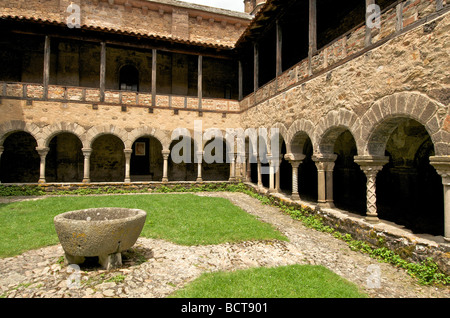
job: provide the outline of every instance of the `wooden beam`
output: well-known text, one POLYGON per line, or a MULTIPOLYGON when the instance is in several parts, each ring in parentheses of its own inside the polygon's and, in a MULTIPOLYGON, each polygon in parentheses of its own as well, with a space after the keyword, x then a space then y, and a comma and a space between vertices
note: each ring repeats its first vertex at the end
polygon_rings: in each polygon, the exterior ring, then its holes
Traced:
POLYGON ((100 101, 104 103, 105 97, 105 89, 106 69, 106 44, 105 42, 101 42, 101 47, 100 66, 100 101))
POLYGON ((239 95, 238 99, 241 100, 243 99, 243 73, 242 62, 240 59, 238 62, 238 85, 239 95))
POLYGON ((43 78, 44 94, 44 98, 45 100, 48 96, 48 90, 50 74, 50 57, 51 51, 50 42, 50 38, 49 36, 45 36, 44 49, 44 63, 43 78))
POLYGON ((280 25, 278 19, 276 22, 276 75, 277 77, 281 75, 283 71, 282 66, 282 29, 280 25))
POLYGON ((254 91, 255 93, 258 89, 259 87, 259 48, 257 43, 254 43, 254 91))
POLYGON ((317 49, 317 7, 316 0, 309 0, 309 48, 310 54, 311 56, 316 53, 317 49))
POLYGON ((203 108, 202 107, 203 89, 203 57, 204 56, 200 55, 198 57, 198 97, 199 109, 203 108))
POLYGON ((152 106, 156 106, 156 101, 157 75, 157 51, 156 49, 152 49, 152 106))
POLYGON ((309 75, 312 75, 312 59, 313 55, 317 52, 317 7, 316 0, 309 0, 309 38, 308 61, 308 71, 309 75))

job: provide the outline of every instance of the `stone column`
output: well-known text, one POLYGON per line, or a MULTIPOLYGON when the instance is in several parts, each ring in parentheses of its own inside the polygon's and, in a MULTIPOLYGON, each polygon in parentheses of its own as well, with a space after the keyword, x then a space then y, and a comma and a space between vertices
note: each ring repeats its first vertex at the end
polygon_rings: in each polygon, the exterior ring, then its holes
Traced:
POLYGON ((198 169, 197 177, 196 181, 198 182, 202 182, 202 168, 203 152, 200 151, 196 153, 197 159, 197 171, 198 169))
POLYGON ((261 171, 261 161, 259 156, 258 155, 257 162, 257 171, 258 179, 257 184, 258 188, 262 188, 263 187, 261 171))
POLYGON ((162 151, 163 159, 163 173, 162 182, 168 182, 168 161, 170 153, 170 150, 164 150, 162 151))
POLYGON ((49 148, 47 147, 39 148, 41 147, 36 147, 36 149, 40 157, 40 172, 39 183, 44 183, 46 182, 45 177, 46 159, 46 157, 49 151, 49 148))
POLYGON ((269 160, 269 192, 273 193, 276 192, 275 185, 275 167, 278 165, 276 161, 278 160, 275 158, 270 154, 268 154, 267 157, 269 160))
MULTIPOLYGON (((0 146, 0 165, 1 163, 1 157, 4 150, 4 147, 2 146, 0 146)), ((0 183, 1 185, 1 181, 0 179, 0 183)))
POLYGON ((359 165, 361 169, 365 174, 367 179, 366 188, 366 221, 370 223, 378 223, 379 221, 377 212, 376 197, 376 177, 378 173, 389 160, 388 157, 359 156, 355 156, 355 162, 359 165))
POLYGON ((334 208, 333 191, 333 175, 334 163, 337 157, 336 155, 316 155, 312 158, 315 162, 318 172, 318 206, 325 208, 334 208))
POLYGON ((242 182, 246 182, 247 180, 247 161, 245 152, 241 152, 243 153, 239 153, 238 155, 240 159, 239 161, 240 165, 240 178, 242 182))
POLYGON ((450 242, 450 156, 431 156, 430 159, 430 164, 435 168, 438 173, 442 178, 443 187, 444 195, 444 239, 448 242, 450 242))
POLYGON ((276 170, 275 175, 275 192, 279 193, 280 191, 280 174, 281 176, 280 168, 282 159, 282 155, 278 158, 277 165, 275 167, 276 170))
POLYGON ((92 151, 92 149, 90 148, 82 148, 82 150, 84 157, 84 174, 82 182, 85 183, 90 183, 90 158, 92 151))
POLYGON ((126 183, 130 183, 131 182, 130 173, 130 162, 132 151, 132 149, 124 149, 125 159, 125 178, 124 182, 126 183))
MULTIPOLYGON (((2 146, 0 146, 0 165, 1 163, 1 157, 4 150, 4 147, 2 146)), ((1 181, 0 179, 0 183, 1 185, 1 181)))
POLYGON ((251 166, 250 157, 248 153, 247 152, 246 161, 246 172, 245 172, 246 174, 245 181, 250 182, 251 180, 251 166))
POLYGON ((231 152, 227 154, 230 161, 230 171, 229 182, 234 182, 236 179, 236 166, 235 153, 231 152))
POLYGON ((285 154, 285 159, 289 161, 292 167, 292 192, 291 199, 295 201, 300 199, 300 197, 298 191, 298 168, 300 164, 301 164, 305 157, 305 155, 301 154, 285 154))

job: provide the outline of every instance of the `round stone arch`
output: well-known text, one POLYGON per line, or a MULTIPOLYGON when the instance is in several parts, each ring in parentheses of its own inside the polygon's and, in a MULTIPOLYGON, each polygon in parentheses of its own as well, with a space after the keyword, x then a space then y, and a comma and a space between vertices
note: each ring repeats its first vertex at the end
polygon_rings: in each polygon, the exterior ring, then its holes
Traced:
POLYGON ((39 146, 40 134, 41 130, 40 127, 33 123, 27 123, 23 121, 10 121, 0 124, 0 146, 2 146, 5 140, 10 134, 21 131, 29 133, 36 141, 39 146))
POLYGON ((383 98, 375 102, 368 110, 361 119, 361 137, 359 141, 359 148, 363 150, 363 155, 377 157, 384 156, 386 144, 393 130, 398 126, 400 122, 406 119, 412 119, 423 125, 426 130, 429 134, 435 148, 436 156, 445 156, 449 155, 450 135, 444 128, 444 124, 447 114, 447 107, 435 101, 423 94, 415 92, 400 92, 383 98))
POLYGON ((359 154, 361 150, 358 146, 358 137, 360 133, 360 126, 358 117, 351 111, 344 109, 339 110, 330 112, 324 117, 320 119, 314 134, 314 141, 313 145, 315 154, 320 155, 332 155, 334 152, 334 146, 337 139, 342 133, 348 130, 355 140, 359 154))
POLYGON ((161 144, 164 151, 168 151, 170 147, 171 141, 170 137, 168 136, 167 132, 155 128, 147 127, 140 127, 133 130, 129 133, 125 142, 125 149, 131 149, 134 142, 139 138, 149 136, 154 138, 158 140, 161 144))
POLYGON ((312 144, 314 145, 314 139, 315 127, 311 121, 303 119, 296 120, 290 127, 287 133, 286 137, 286 141, 287 153, 296 154, 298 155, 301 154, 303 155, 303 150, 305 143, 308 138, 310 139, 312 144))
MULTIPOLYGON (((270 128, 268 132, 268 135, 271 136, 271 131, 275 129, 278 129, 279 133, 279 153, 281 152, 282 142, 283 141, 285 142, 286 146, 286 150, 287 152, 287 148, 288 140, 287 139, 288 131, 284 124, 280 123, 277 123, 270 127, 270 128)), ((269 143, 270 147, 270 153, 272 153, 272 150, 271 139, 269 143)))
MULTIPOLYGON (((210 142, 216 138, 220 139, 225 145, 225 149, 223 149, 227 157, 228 156, 235 152, 235 148, 233 148, 233 143, 230 143, 229 140, 230 136, 227 132, 217 128, 212 128, 214 129, 208 130, 208 129, 203 132, 202 143, 202 147, 201 151, 202 151, 204 156, 204 154, 205 148, 209 142, 210 142), (211 133, 210 137, 205 136, 205 133, 209 133, 207 132, 211 133)), ((235 142, 234 145, 236 145, 235 142)))
POLYGON ((62 123, 57 123, 46 127, 42 129, 39 140, 44 143, 41 145, 38 140, 38 146, 43 147, 48 147, 52 139, 57 135, 63 133, 70 133, 76 136, 81 142, 84 148, 88 148, 90 146, 86 142, 86 131, 83 127, 76 123, 60 122, 62 123))
POLYGON ((125 147, 126 147, 126 143, 128 139, 128 133, 125 129, 118 128, 113 125, 109 125, 107 126, 95 126, 87 130, 85 144, 89 147, 87 148, 92 148, 92 145, 95 140, 99 137, 103 135, 109 135, 107 134, 113 135, 117 137, 123 142, 124 146, 125 147))

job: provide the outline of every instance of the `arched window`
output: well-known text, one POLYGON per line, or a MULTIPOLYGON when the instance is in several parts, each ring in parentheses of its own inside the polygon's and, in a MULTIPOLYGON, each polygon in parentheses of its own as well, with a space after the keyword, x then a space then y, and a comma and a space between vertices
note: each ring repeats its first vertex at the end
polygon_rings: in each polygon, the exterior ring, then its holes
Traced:
POLYGON ((119 86, 120 90, 133 91, 138 91, 139 89, 139 72, 136 67, 135 67, 131 65, 125 65, 120 69, 119 82, 119 86))

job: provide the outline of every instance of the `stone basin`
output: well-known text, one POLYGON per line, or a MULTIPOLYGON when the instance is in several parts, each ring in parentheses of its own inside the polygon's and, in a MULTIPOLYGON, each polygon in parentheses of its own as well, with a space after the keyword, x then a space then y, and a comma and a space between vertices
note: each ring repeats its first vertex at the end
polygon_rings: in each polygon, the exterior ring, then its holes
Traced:
POLYGON ((115 208, 108 208, 94 208, 67 212, 57 215, 54 219, 55 229, 62 247, 65 253, 65 260, 66 264, 80 264, 84 262, 86 257, 98 257, 100 264, 106 269, 119 268, 122 264, 121 252, 131 248, 136 242, 143 228, 147 214, 145 211, 137 209, 115 208))

